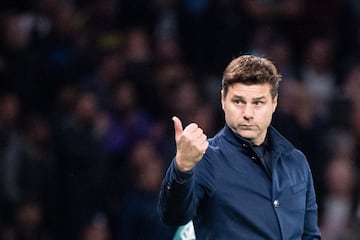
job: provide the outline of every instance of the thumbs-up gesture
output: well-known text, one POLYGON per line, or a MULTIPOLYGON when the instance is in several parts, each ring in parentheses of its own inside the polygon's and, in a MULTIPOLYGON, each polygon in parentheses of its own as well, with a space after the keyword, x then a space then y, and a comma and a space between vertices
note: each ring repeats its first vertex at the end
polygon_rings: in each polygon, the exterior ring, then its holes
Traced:
POLYGON ((174 116, 172 119, 174 123, 175 134, 176 148, 177 146, 176 161, 177 167, 182 171, 187 171, 192 169, 201 159, 205 153, 208 147, 208 143, 207 138, 202 129, 198 127, 198 125, 194 123, 190 124, 183 129, 182 123, 180 119, 174 116))

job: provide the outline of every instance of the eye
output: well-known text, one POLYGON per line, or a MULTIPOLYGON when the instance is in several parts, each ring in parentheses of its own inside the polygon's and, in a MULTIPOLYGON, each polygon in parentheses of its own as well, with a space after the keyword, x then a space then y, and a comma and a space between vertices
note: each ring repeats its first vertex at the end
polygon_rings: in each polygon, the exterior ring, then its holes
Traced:
POLYGON ((243 103, 244 102, 239 99, 234 99, 232 100, 234 104, 239 105, 243 103))
POLYGON ((256 101, 253 103, 257 106, 259 106, 263 104, 265 102, 261 101, 256 101))

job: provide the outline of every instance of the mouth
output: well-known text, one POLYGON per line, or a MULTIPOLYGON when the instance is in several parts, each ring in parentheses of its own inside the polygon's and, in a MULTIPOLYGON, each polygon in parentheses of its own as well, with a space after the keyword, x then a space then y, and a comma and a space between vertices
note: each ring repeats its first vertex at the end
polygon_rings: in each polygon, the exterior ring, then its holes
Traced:
POLYGON ((239 128, 243 130, 252 130, 257 126, 253 125, 240 125, 239 128))

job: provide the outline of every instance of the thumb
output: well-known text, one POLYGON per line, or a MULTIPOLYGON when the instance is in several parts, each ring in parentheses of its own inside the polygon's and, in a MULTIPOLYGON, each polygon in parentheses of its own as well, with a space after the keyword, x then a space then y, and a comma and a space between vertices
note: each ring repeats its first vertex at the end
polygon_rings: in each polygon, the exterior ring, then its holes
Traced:
POLYGON ((174 123, 175 137, 176 141, 178 139, 179 135, 183 132, 183 128, 182 123, 180 119, 178 117, 174 116, 172 119, 174 123))

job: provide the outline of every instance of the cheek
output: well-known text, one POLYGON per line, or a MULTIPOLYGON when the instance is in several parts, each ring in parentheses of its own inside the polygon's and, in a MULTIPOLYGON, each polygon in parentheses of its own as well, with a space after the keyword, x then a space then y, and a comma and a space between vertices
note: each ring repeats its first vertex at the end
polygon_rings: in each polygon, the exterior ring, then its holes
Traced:
POLYGON ((224 111, 227 119, 231 121, 231 122, 235 122, 242 118, 242 112, 241 108, 238 107, 234 105, 229 104, 231 105, 225 105, 224 111))
POLYGON ((259 116, 259 120, 263 122, 264 124, 269 125, 270 121, 271 123, 273 111, 272 109, 269 109, 261 113, 261 116, 259 116))

